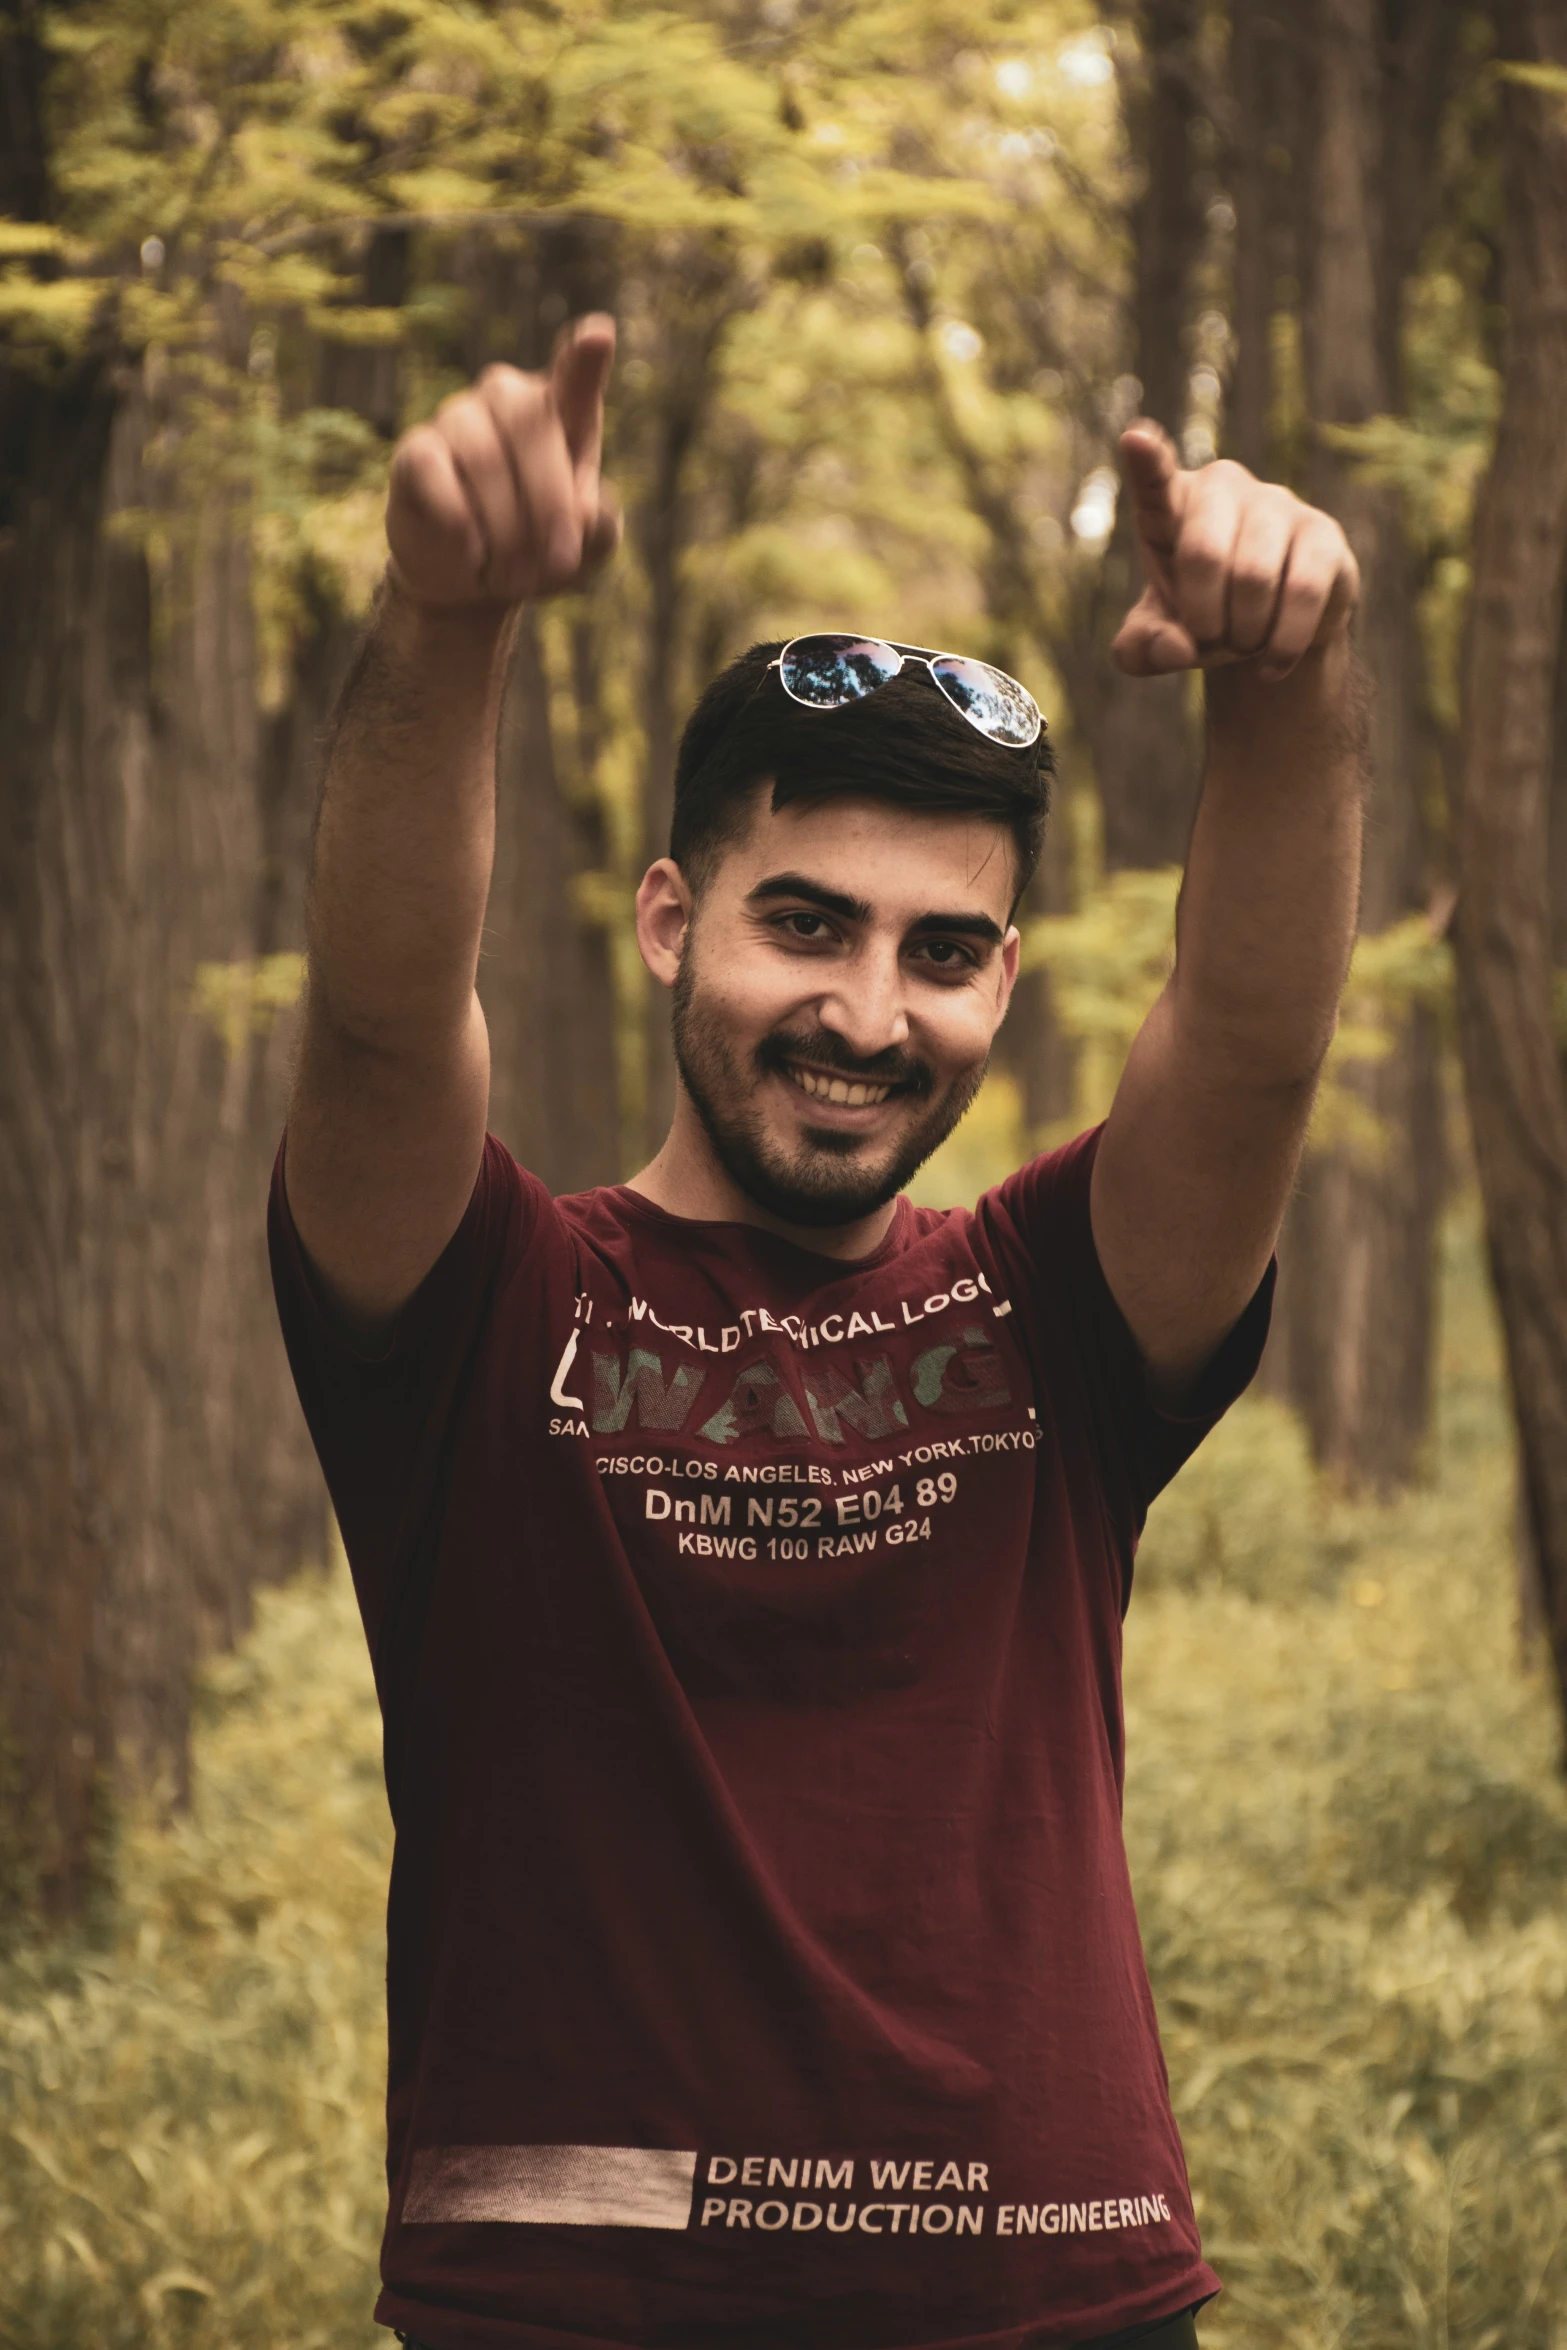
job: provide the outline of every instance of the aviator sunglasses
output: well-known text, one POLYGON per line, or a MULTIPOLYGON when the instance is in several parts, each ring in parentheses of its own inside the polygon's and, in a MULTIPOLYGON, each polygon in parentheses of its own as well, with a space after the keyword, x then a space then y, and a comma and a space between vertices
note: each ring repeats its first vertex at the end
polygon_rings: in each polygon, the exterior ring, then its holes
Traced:
POLYGON ((769 666, 778 670, 783 688, 793 701, 811 709, 841 709, 876 692, 899 675, 908 659, 923 664, 948 702, 986 738, 1009 747, 1027 748, 1035 743, 1046 725, 1032 696, 1018 681, 997 668, 973 658, 861 636, 820 633, 792 639, 769 666))

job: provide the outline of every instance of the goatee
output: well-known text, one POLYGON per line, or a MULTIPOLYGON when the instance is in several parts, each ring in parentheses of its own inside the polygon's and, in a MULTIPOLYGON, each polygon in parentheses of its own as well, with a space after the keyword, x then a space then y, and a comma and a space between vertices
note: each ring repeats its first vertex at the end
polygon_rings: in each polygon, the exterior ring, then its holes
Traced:
POLYGON ((830 1030, 771 1032, 745 1060, 730 1051, 717 1020, 702 1017, 693 955, 689 944, 673 989, 672 1025, 674 1052, 679 1074, 721 1166, 738 1188, 769 1215, 802 1228, 823 1229, 859 1222, 894 1198, 958 1124, 980 1088, 988 1062, 966 1072, 938 1095, 930 1065, 895 1048, 867 1060, 856 1059, 830 1030), (923 1112, 886 1156, 869 1165, 849 1163, 868 1148, 860 1136, 834 1128, 807 1128, 800 1147, 791 1153, 771 1139, 756 1093, 768 1074, 785 1074, 791 1059, 838 1071, 851 1080, 894 1085, 924 1105, 923 1112))

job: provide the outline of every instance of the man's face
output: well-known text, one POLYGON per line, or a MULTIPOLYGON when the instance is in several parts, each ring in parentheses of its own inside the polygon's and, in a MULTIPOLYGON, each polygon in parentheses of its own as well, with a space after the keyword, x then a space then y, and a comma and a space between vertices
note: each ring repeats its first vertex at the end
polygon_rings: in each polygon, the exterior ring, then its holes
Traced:
POLYGON ((817 1228, 852 1223, 890 1200, 956 1125, 976 1093, 1017 972, 1018 936, 1008 925, 1015 852, 1005 827, 957 814, 925 814, 866 797, 795 803, 775 813, 763 785, 746 835, 727 851, 692 912, 674 985, 674 1047, 684 1085, 726 1174, 755 1202, 782 1221, 817 1228))

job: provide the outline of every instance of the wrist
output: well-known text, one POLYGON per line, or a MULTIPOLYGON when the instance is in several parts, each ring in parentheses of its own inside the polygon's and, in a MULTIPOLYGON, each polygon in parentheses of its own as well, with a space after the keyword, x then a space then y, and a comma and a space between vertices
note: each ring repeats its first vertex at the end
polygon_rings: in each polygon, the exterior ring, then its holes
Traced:
POLYGON ((490 601, 445 605, 426 602, 410 592, 390 558, 377 593, 373 622, 374 629, 401 657, 422 665, 426 662, 488 669, 508 654, 520 606, 490 601))
POLYGON ((1353 701, 1356 697, 1357 664, 1348 632, 1342 629, 1323 642, 1312 646, 1283 678, 1266 676, 1260 658, 1243 659, 1204 671, 1205 702, 1211 724, 1235 716, 1289 715, 1292 719, 1313 705, 1353 701))

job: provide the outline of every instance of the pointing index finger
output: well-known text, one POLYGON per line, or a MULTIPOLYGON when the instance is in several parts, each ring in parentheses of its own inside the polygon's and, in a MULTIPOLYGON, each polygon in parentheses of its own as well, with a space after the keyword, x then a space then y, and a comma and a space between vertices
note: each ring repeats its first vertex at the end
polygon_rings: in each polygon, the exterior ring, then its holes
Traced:
POLYGON ((552 390, 574 469, 581 475, 584 471, 597 473, 602 451, 604 397, 615 350, 616 330, 612 316, 593 312, 574 321, 564 329, 556 345, 551 372, 552 390))
POLYGON ((1178 539, 1185 503, 1186 476, 1181 468, 1173 443, 1162 427, 1148 419, 1139 419, 1122 434, 1119 446, 1127 484, 1133 498, 1137 528, 1145 544, 1160 556, 1172 554, 1178 539))

